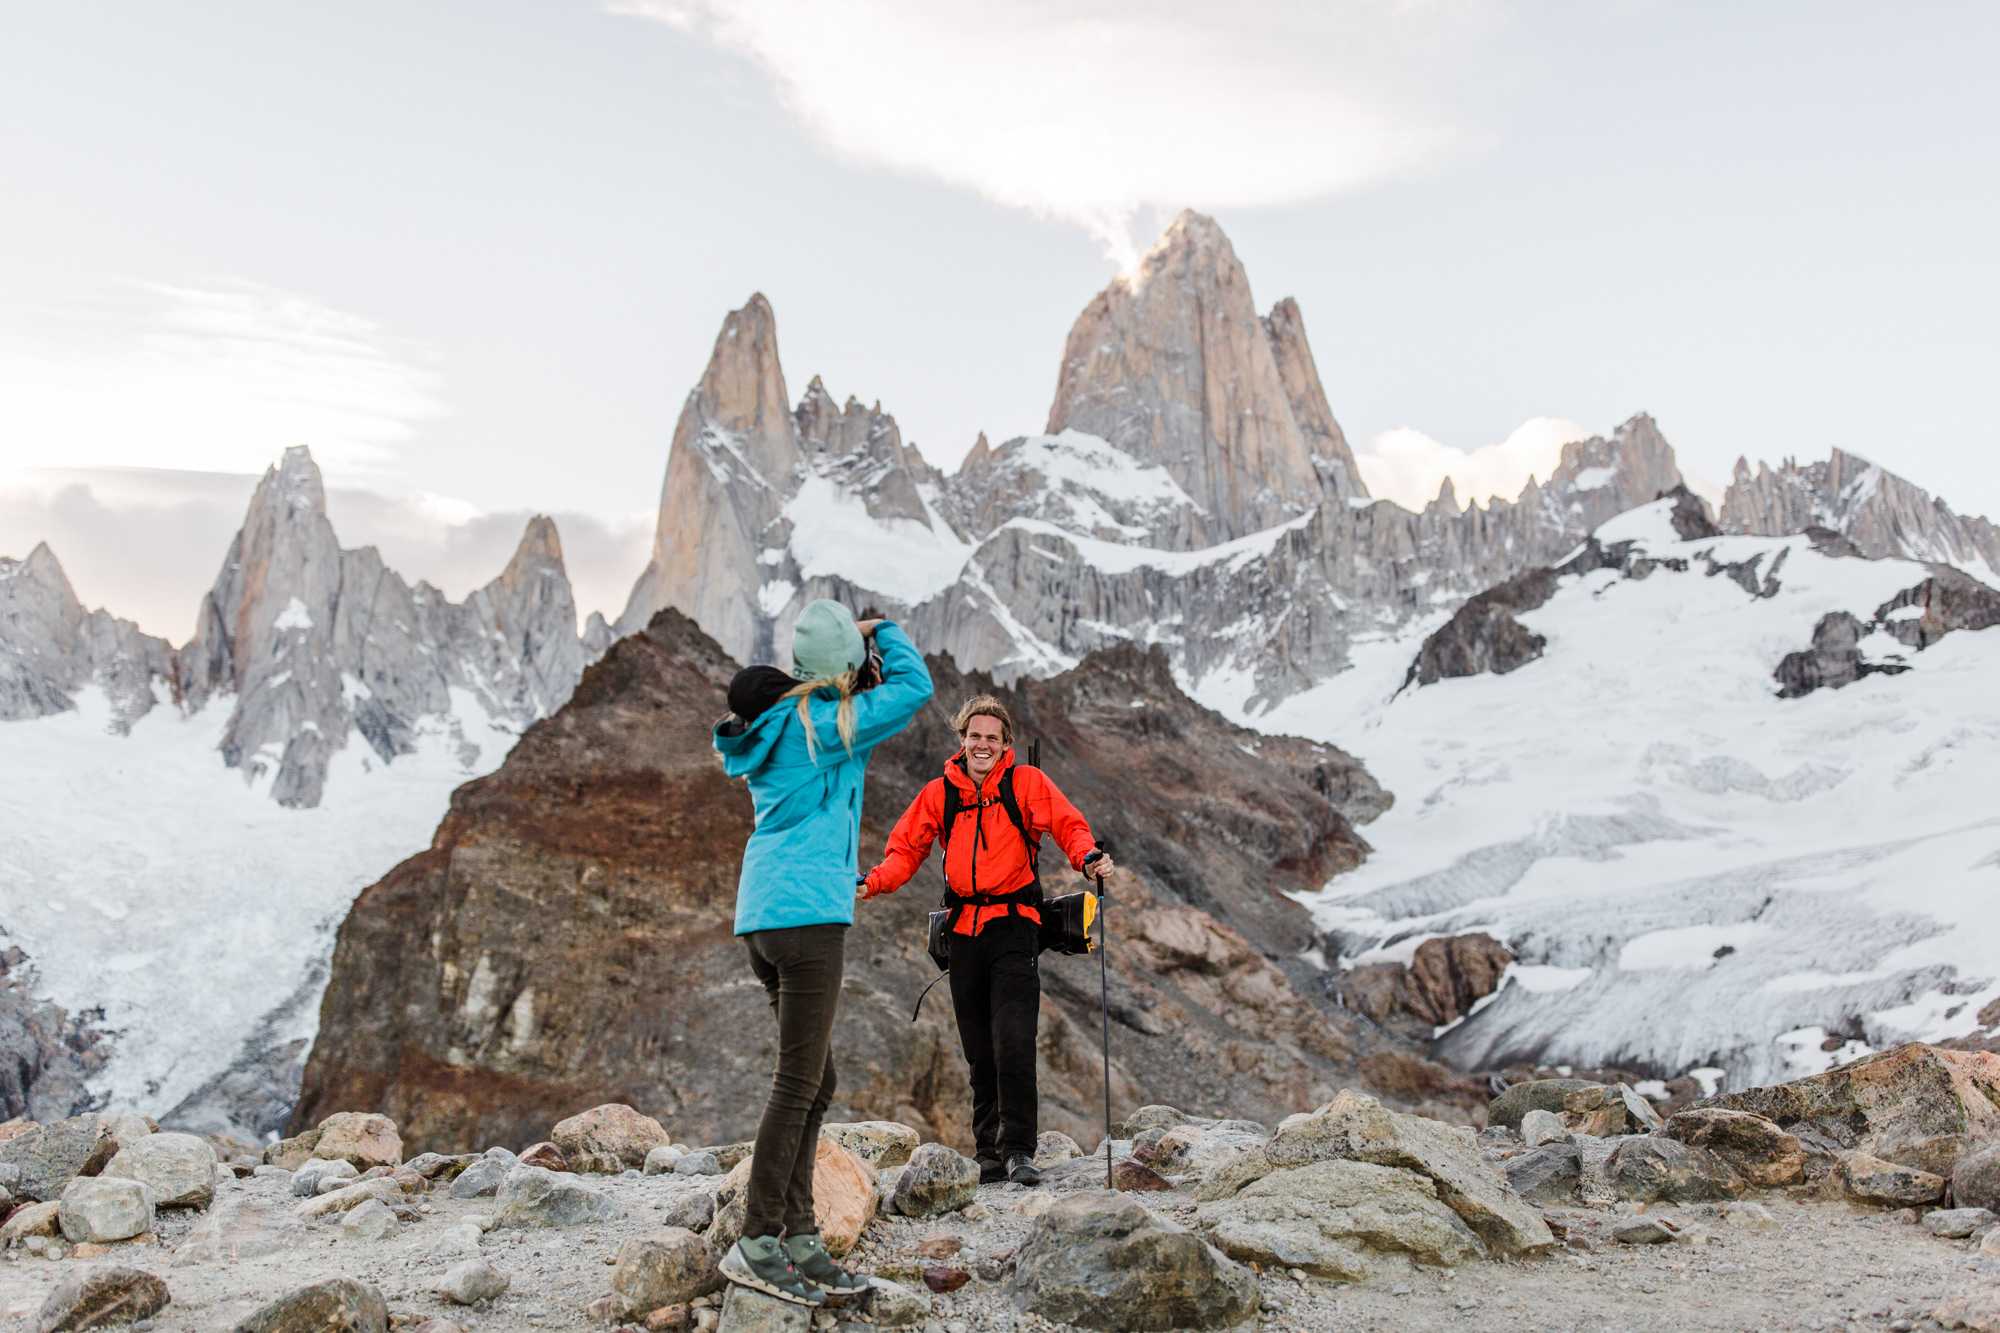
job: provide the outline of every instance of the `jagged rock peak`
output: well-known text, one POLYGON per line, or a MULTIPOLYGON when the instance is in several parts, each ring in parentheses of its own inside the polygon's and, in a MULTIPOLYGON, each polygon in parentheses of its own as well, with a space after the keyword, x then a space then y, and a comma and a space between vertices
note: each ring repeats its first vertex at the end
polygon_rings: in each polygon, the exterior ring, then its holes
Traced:
POLYGON ((960 463, 960 474, 983 465, 991 460, 994 452, 984 431, 978 433, 974 444, 960 463))
POLYGON ((728 314, 695 395, 703 419, 740 438, 743 458, 769 483, 779 483, 797 457, 797 443, 779 352, 775 313, 762 293, 754 293, 743 307, 728 314))
POLYGON ((1760 461, 1754 475, 1745 459, 1738 460, 1717 521, 1725 532, 1770 536, 1792 535, 1813 527, 1829 528, 1848 538, 1868 559, 1895 556, 1973 566, 1984 563, 1987 576, 2000 572, 2000 529, 1984 518, 1957 515, 1942 500, 1860 456, 1834 448, 1828 460, 1802 466, 1789 457, 1775 470, 1760 461))
POLYGON ((93 684, 103 688, 111 706, 110 730, 121 735, 156 703, 154 681, 170 685, 174 677, 174 650, 166 640, 142 633, 134 623, 114 617, 104 610, 85 611, 53 551, 42 541, 22 561, 0 556, 0 721, 20 721, 75 709, 74 690, 93 684))
POLYGON ((1144 462, 1162 464, 1207 516, 1194 533, 1196 545, 1214 544, 1280 523, 1311 509, 1326 495, 1366 496, 1354 460, 1325 400, 1295 302, 1281 302, 1267 319, 1257 316, 1246 273, 1223 232, 1210 218, 1183 211, 1133 273, 1118 277, 1086 307, 1069 334, 1047 430, 1053 436, 1068 428, 1098 436, 1144 462))

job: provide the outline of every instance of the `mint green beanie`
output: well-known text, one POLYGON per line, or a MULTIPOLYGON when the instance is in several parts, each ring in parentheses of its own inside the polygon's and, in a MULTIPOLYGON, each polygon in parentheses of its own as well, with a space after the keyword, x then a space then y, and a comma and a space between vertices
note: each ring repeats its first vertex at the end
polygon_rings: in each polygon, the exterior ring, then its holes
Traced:
POLYGON ((792 676, 799 680, 827 679, 858 668, 867 658, 864 640, 849 609, 837 601, 822 599, 808 604, 801 612, 794 626, 792 645, 792 676))

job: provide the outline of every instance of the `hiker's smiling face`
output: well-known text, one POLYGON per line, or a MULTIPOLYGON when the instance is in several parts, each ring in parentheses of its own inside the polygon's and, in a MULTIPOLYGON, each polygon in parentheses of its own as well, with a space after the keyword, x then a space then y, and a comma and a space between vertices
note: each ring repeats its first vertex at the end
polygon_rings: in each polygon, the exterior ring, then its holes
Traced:
POLYGON ((976 783, 984 780, 998 764, 1007 746, 1000 720, 987 715, 976 715, 969 720, 961 738, 966 770, 976 783))

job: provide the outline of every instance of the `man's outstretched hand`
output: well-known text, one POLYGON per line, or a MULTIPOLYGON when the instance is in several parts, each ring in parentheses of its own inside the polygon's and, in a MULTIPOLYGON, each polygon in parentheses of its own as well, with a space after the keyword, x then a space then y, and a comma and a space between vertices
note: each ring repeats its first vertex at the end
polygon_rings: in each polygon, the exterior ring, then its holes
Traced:
POLYGON ((1083 872, 1086 876, 1095 879, 1101 879, 1110 875, 1116 867, 1109 854, 1101 855, 1086 863, 1083 872))

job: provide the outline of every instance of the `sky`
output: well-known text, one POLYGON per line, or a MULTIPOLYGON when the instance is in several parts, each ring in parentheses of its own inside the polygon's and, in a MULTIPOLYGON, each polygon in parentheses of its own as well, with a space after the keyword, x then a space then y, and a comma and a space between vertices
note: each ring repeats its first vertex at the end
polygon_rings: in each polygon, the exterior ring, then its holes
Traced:
POLYGON ((1414 505, 1451 474, 1460 499, 1512 493, 1570 437, 1651 411, 1699 488, 1715 493, 1735 461, 1860 452, 1972 513, 2000 515, 2000 443, 1987 408, 2000 356, 2000 272, 1990 235, 2000 195, 2000 87, 1985 66, 2000 30, 1992 4, 1230 0, 614 0, 353 0, 338 6, 73 0, 7 9, 0 37, 0 556, 50 541, 82 597, 182 641, 259 472, 289 444, 308 443, 326 470, 336 531, 458 597, 499 572, 530 512, 555 514, 583 609, 616 614, 644 558, 674 420, 726 313, 760 290, 773 302, 792 396, 818 373, 835 395, 882 403, 930 460, 952 471, 981 431, 996 441, 1043 427, 1064 338, 1078 311, 1184 206, 1211 213, 1231 236, 1261 306, 1297 297, 1329 398, 1377 492, 1414 505))

